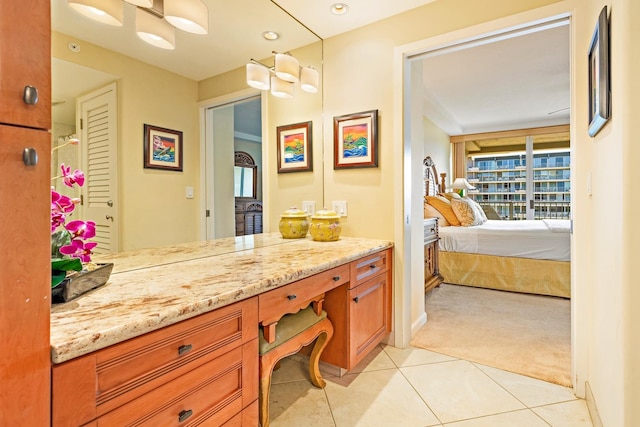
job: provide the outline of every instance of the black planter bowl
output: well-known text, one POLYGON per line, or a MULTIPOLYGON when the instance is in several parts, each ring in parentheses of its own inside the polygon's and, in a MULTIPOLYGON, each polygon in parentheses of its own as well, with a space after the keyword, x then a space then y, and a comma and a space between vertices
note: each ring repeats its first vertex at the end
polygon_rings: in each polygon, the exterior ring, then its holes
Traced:
POLYGON ((93 270, 81 272, 71 277, 66 278, 59 284, 52 289, 52 303, 61 303, 69 301, 83 294, 106 284, 109 279, 114 263, 105 263, 96 265, 99 266, 93 270))

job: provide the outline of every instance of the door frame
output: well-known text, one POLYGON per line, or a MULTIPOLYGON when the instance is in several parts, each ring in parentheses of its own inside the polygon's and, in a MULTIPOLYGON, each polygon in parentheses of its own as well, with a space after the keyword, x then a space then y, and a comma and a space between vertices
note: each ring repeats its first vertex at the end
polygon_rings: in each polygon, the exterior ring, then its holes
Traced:
MULTIPOLYGON (((207 141, 206 126, 206 115, 208 109, 230 104, 259 96, 261 97, 261 107, 262 127, 263 135, 265 135, 266 111, 265 98, 262 91, 252 88, 248 88, 198 102, 199 116, 200 150, 200 187, 203 193, 200 203, 200 240, 209 240, 209 230, 213 230, 215 218, 215 211, 213 203, 213 187, 207 184, 214 175, 214 170, 207 170, 207 152, 212 152, 211 141, 207 141), (211 214, 207 217, 207 210, 211 214)), ((267 200, 269 194, 267 178, 266 174, 263 172, 262 180, 263 200, 267 200)), ((266 145, 263 140, 262 148, 263 158, 265 160, 266 145)), ((263 208, 263 215, 267 215, 268 204, 263 208)))
MULTIPOLYGON (((417 275, 412 270, 411 264, 420 258, 415 252, 415 242, 410 231, 422 228, 422 217, 413 200, 421 200, 421 187, 414 184, 419 181, 418 175, 423 172, 406 161, 411 159, 417 145, 414 141, 418 135, 412 134, 417 128, 411 107, 417 103, 410 90, 415 83, 412 78, 411 58, 426 52, 548 22, 562 18, 569 19, 571 36, 570 43, 570 57, 572 62, 575 55, 575 26, 572 21, 573 10, 570 5, 562 3, 543 7, 399 46, 394 49, 394 122, 400 124, 393 129, 396 152, 404 154, 397 156, 394 179, 396 188, 403 188, 395 196, 395 216, 398 220, 394 229, 394 238, 397 252, 407 260, 401 269, 397 269, 395 274, 394 305, 395 346, 406 347, 414 331, 425 323, 427 316, 424 312, 424 289, 417 275), (412 314, 412 301, 422 301, 422 313, 412 314)), ((571 334, 572 382, 575 394, 579 397, 585 397, 585 381, 588 371, 587 349, 588 343, 587 307, 581 294, 576 298, 579 293, 574 279, 576 268, 572 262, 571 271, 571 334)), ((575 112, 576 100, 573 67, 571 73, 571 108, 575 112)), ((570 118, 571 140, 576 142, 575 113, 570 118)), ((575 247, 575 235, 571 234, 571 244, 575 247)))

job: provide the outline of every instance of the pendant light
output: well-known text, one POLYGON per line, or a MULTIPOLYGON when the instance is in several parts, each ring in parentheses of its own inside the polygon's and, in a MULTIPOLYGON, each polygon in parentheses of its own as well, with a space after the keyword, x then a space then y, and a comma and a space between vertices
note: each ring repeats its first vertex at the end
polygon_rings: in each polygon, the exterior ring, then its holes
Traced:
POLYGON ((208 9, 205 3, 200 0, 164 0, 164 18, 172 25, 184 31, 196 34, 208 34, 208 9))
POLYGON ((289 99, 293 98, 295 89, 294 83, 286 81, 281 79, 276 76, 271 76, 271 93, 272 95, 280 98, 289 99))
POLYGON ((175 49, 175 31, 174 27, 164 20, 142 9, 138 8, 136 10, 136 32, 139 37, 146 42, 160 48, 171 50, 175 49))
POLYGON ((113 26, 123 26, 123 4, 121 0, 67 0, 70 7, 81 14, 92 19, 105 24, 113 26))
POLYGON ((262 90, 268 90, 270 87, 270 70, 266 67, 260 64, 251 62, 246 65, 246 74, 247 84, 252 87, 262 90))
POLYGON ((310 66, 308 67, 301 68, 300 73, 300 86, 303 91, 310 93, 317 93, 319 84, 319 74, 317 70, 310 66))
POLYGON ((287 54, 275 53, 275 68, 274 70, 277 77, 288 82, 294 83, 298 81, 299 75, 299 62, 296 58, 291 55, 287 54))

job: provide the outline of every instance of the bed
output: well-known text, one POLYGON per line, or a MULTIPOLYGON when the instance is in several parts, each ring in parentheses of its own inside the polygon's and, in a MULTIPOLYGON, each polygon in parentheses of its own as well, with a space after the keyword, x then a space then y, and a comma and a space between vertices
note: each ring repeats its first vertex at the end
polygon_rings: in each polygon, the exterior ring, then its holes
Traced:
MULTIPOLYGON (((459 210, 448 209, 445 200, 454 206, 462 205, 461 201, 452 201, 458 197, 444 191, 444 173, 440 176, 441 182, 432 178, 438 174, 429 158, 425 158, 425 218, 439 217, 439 249, 438 253, 439 273, 443 276, 444 282, 470 286, 570 298, 570 220, 538 220, 516 221, 489 220, 475 209, 474 223, 457 221, 459 225, 454 225, 459 210)), ((464 204, 471 210, 475 202, 465 200, 464 204)))

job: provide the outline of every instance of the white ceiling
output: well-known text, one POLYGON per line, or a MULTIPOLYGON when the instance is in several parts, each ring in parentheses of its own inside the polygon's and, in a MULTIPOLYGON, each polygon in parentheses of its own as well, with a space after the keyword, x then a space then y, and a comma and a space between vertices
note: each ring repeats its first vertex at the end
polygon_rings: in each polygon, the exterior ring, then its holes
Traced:
MULTIPOLYGON (((333 0, 235 0, 231 2, 220 0, 203 0, 209 7, 209 34, 205 36, 195 35, 176 30, 176 50, 168 51, 153 47, 140 40, 135 34, 135 7, 124 2, 125 20, 123 27, 112 27, 94 22, 70 9, 66 0, 52 0, 52 29, 172 71, 195 80, 201 80, 244 65, 251 58, 260 59, 269 57, 273 50, 283 52, 315 42, 388 17, 437 0, 346 0, 350 12, 340 16, 333 15, 330 10, 333 0), (260 34, 268 30, 277 31, 282 37, 276 42, 265 41, 260 34)), ((423 58, 425 114, 449 134, 472 133, 487 131, 568 123, 569 89, 569 35, 568 24, 545 31, 539 31, 497 42, 423 58)), ((57 82, 70 74, 55 71, 55 61, 53 72, 54 82, 54 99, 63 95, 56 92, 57 82)))

